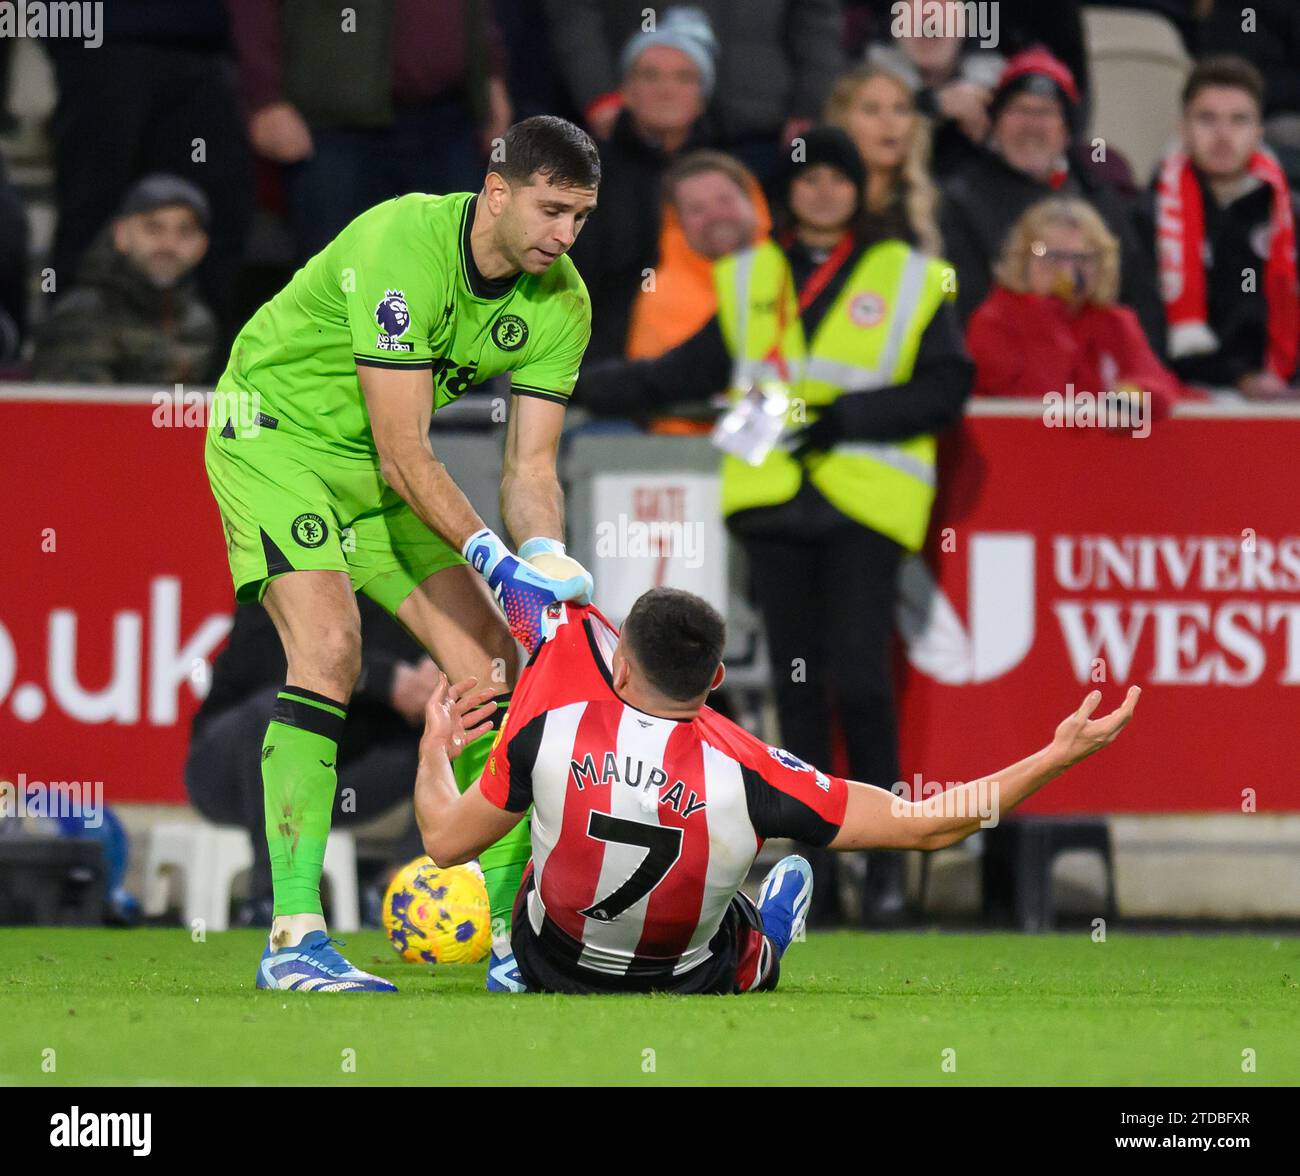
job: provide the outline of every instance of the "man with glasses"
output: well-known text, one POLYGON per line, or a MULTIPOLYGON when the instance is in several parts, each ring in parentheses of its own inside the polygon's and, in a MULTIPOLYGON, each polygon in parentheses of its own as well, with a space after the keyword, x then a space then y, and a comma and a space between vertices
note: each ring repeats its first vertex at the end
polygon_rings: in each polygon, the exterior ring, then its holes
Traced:
POLYGON ((1186 395, 1186 390, 1150 349, 1134 311, 1118 302, 1119 246, 1092 205, 1079 198, 1053 196, 1030 207, 1012 227, 995 271, 997 280, 989 297, 972 315, 966 331, 967 348, 976 367, 975 395, 1034 398, 1065 397, 1072 418, 1075 406, 1081 410, 1076 423, 1131 429, 1142 437, 1149 422, 1166 415, 1173 403, 1186 395), (1089 416, 1093 404, 1105 407, 1089 416))
POLYGON ((1072 147, 1079 110, 1079 92, 1070 69, 1041 47, 1031 47, 1007 62, 990 105, 991 131, 983 154, 946 184, 942 226, 945 253, 957 271, 959 312, 964 322, 989 294, 993 269, 1009 230, 1028 207, 1051 195, 1080 197, 1093 206, 1120 243, 1120 302, 1133 307, 1155 352, 1163 355, 1165 324, 1152 264, 1142 245, 1130 210, 1114 190, 1101 182, 1072 147))

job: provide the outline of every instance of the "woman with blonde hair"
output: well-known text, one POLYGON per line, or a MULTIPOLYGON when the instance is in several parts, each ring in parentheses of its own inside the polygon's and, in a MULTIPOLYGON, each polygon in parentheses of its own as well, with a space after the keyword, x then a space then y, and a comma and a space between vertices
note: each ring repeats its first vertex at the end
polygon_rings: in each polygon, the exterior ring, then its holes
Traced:
POLYGON ((1116 302, 1120 285, 1120 251, 1118 242, 1093 206, 1075 197, 1051 197, 1030 206, 1013 225, 995 269, 996 283, 988 298, 976 309, 967 327, 967 347, 976 367, 975 395, 1041 397, 1053 391, 1064 396, 1067 384, 1098 397, 1108 392, 1147 393, 1158 416, 1187 393, 1175 375, 1163 366, 1150 348, 1134 310, 1116 302))
POLYGON ((875 237, 900 239, 934 256, 942 254, 942 244, 937 221, 938 189, 929 172, 930 133, 927 121, 917 110, 910 87, 898 73, 880 66, 863 66, 839 76, 825 105, 824 121, 847 132, 869 170, 864 204, 875 237))

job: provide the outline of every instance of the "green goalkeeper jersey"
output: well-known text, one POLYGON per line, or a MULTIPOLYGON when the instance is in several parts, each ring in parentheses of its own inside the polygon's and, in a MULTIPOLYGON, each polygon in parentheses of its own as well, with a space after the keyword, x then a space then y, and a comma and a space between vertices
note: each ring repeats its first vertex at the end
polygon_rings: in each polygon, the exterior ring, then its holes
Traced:
POLYGON ((490 281, 477 271, 469 244, 477 196, 460 192, 443 196, 415 194, 394 198, 358 216, 327 247, 308 261, 281 292, 263 305, 238 334, 217 392, 244 394, 282 435, 343 455, 373 457, 376 452, 357 366, 432 370, 434 410, 460 397, 472 386, 505 372, 512 373, 512 392, 564 402, 570 397, 590 334, 590 303, 585 286, 568 256, 561 256, 543 273, 490 281))

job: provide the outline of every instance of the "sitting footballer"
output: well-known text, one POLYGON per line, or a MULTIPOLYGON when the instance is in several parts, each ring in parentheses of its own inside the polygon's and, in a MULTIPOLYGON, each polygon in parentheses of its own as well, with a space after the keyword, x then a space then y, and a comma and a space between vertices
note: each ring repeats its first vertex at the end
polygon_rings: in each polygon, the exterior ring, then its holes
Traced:
POLYGON ((971 817, 936 814, 933 805, 906 801, 885 788, 832 776, 755 737, 710 708, 705 700, 723 681, 724 620, 705 600, 684 591, 657 587, 639 597, 619 633, 591 604, 552 603, 539 615, 530 658, 479 781, 460 794, 449 759, 480 732, 490 690, 476 691, 474 679, 449 686, 443 677, 428 705, 415 792, 416 813, 427 853, 440 867, 467 862, 502 838, 531 810, 532 857, 515 900, 509 951, 496 951, 504 990, 574 993, 738 993, 774 989, 781 957, 802 928, 811 898, 812 872, 805 858, 786 856, 766 875, 754 903, 740 890, 765 839, 788 838, 837 850, 945 848, 980 828, 978 788, 991 790, 1003 815, 1074 764, 1111 743, 1132 717, 1141 691, 1131 687, 1121 708, 1093 720, 1101 695, 1095 690, 1058 726, 1050 744, 991 776, 956 786, 971 793, 944 808, 971 817))

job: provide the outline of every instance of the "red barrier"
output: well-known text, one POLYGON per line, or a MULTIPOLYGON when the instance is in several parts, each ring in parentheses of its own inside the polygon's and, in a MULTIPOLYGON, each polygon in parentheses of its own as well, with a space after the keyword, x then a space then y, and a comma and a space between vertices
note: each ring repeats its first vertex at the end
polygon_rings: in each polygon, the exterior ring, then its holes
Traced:
MULTIPOLYGON (((1038 812, 1242 810, 1244 788, 1261 811, 1300 810, 1300 781, 1293 761, 1300 680, 1300 527, 1296 522, 1300 417, 1291 414, 1213 419, 1212 407, 1160 423, 1144 440, 1087 429, 1045 428, 1038 415, 994 416, 983 406, 945 446, 940 498, 926 562, 938 584, 917 564, 905 578, 914 634, 901 692, 902 762, 907 783, 966 779, 1040 746, 1098 678, 1108 709, 1133 681, 1145 688, 1137 720, 1114 749, 1050 787, 1030 804, 1038 812)), ((0 397, 6 547, 0 577, 0 779, 103 781, 107 801, 181 800, 186 735, 206 663, 228 625, 231 593, 218 520, 202 470, 203 430, 147 402, 14 400, 11 391, 0 397)))

